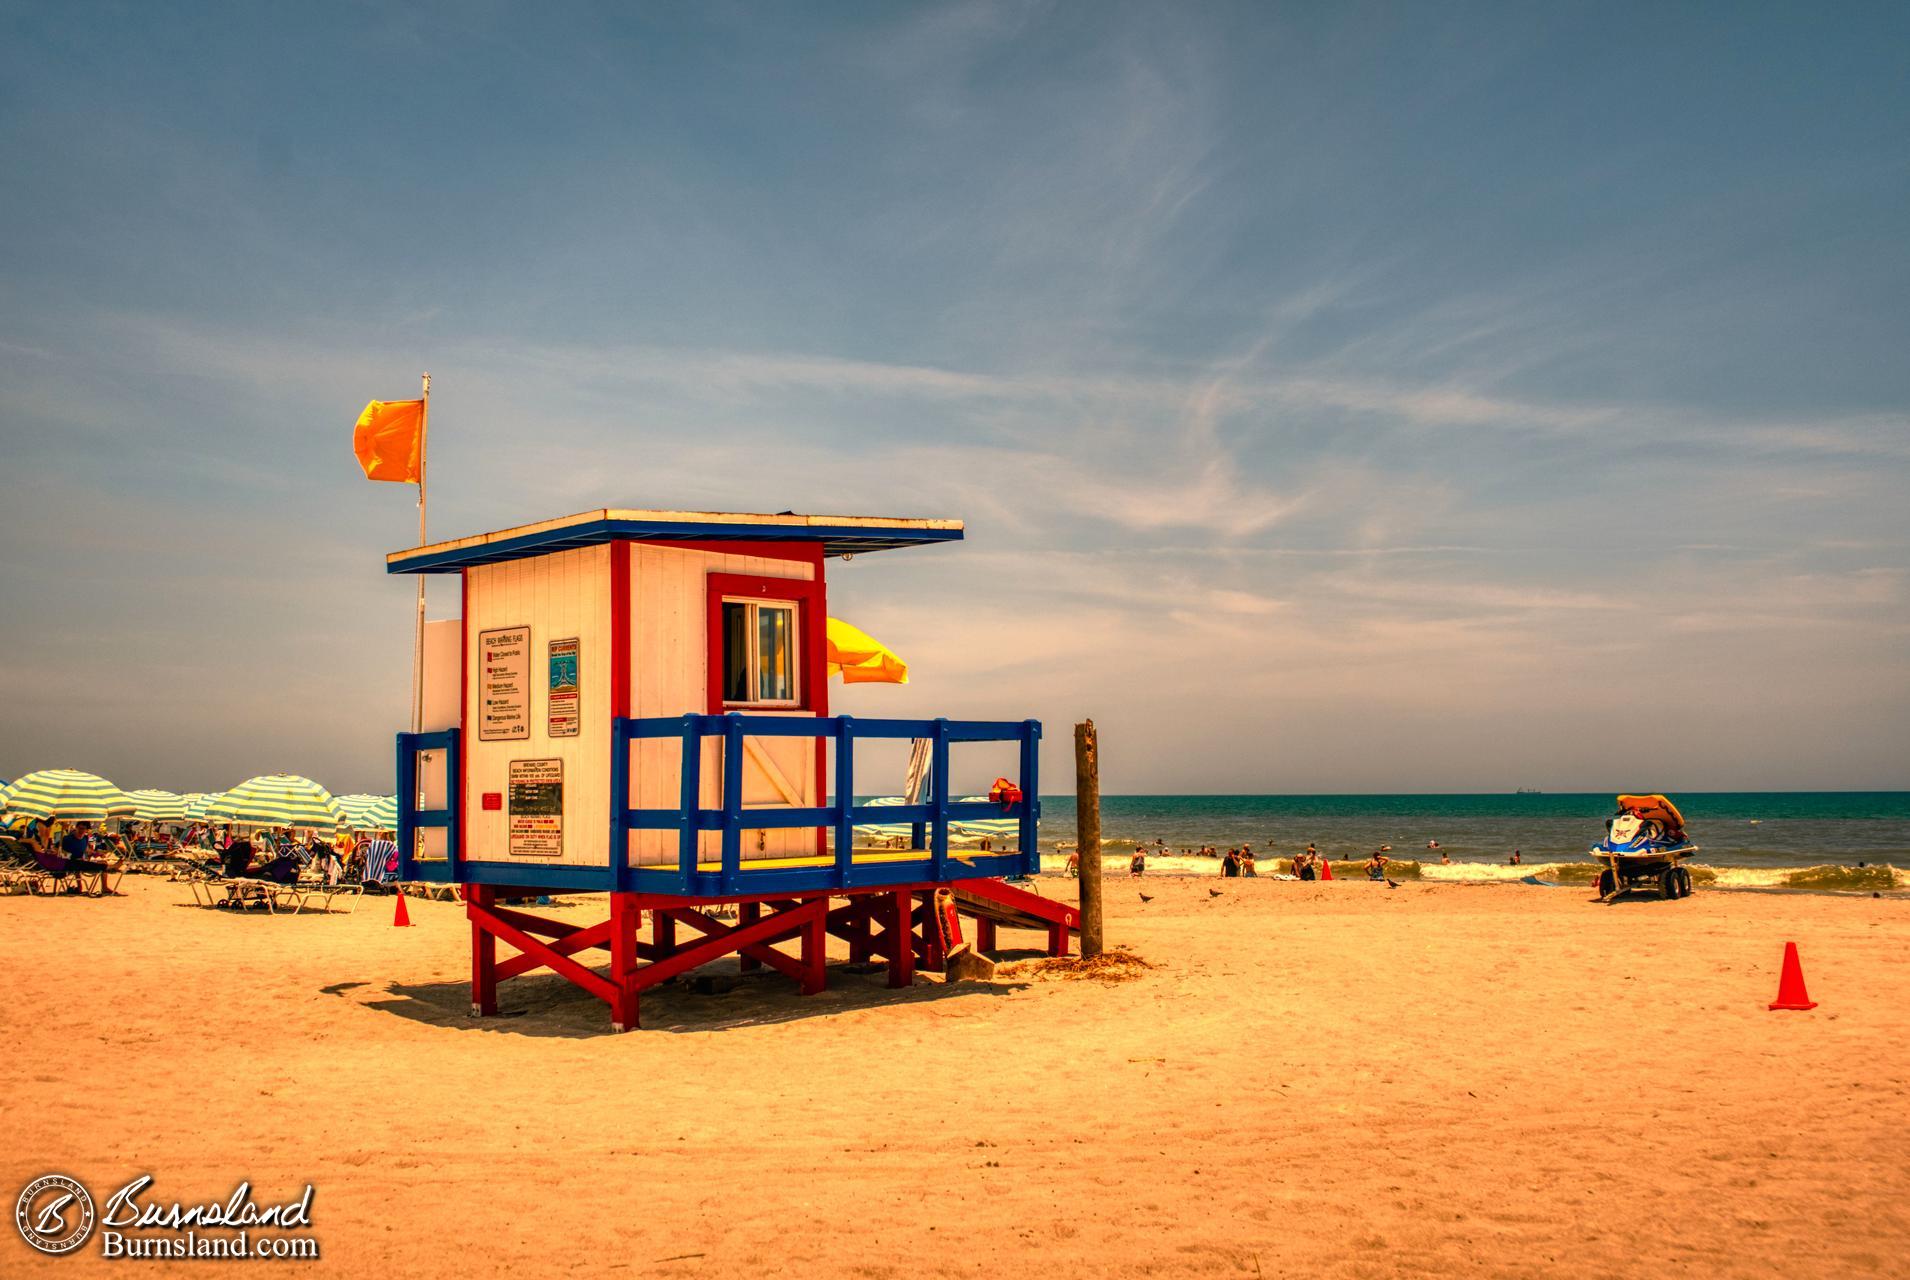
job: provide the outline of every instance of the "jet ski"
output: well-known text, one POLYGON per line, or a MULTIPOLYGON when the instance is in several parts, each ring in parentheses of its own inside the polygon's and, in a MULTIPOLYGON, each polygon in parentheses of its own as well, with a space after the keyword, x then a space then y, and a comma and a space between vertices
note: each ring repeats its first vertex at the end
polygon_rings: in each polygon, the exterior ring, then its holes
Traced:
POLYGON ((1606 823, 1606 837, 1588 851, 1592 858, 1604 865, 1598 879, 1599 901, 1610 902, 1625 893, 1641 889, 1656 890, 1661 898, 1687 897, 1692 890, 1691 872, 1680 863, 1699 849, 1686 835, 1684 820, 1675 805, 1665 795, 1617 795, 1617 811, 1606 823))

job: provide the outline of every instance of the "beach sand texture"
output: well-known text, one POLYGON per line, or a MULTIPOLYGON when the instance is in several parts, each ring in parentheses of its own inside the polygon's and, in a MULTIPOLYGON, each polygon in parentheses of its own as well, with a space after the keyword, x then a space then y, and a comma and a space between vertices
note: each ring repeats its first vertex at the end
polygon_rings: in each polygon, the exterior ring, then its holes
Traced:
MULTIPOLYGON (((1595 906, 1579 888, 1164 879, 1108 882, 1111 936, 1158 966, 1120 985, 1033 977, 888 992, 880 976, 832 972, 829 992, 806 999, 772 975, 718 997, 673 990, 644 999, 645 1031, 611 1036, 603 1006, 545 975, 504 984, 505 1018, 467 1019, 468 931, 456 904, 412 902, 413 930, 390 928, 391 902, 368 898, 355 916, 239 917, 184 906, 185 886, 129 877, 122 900, 0 898, 6 1121, 0 1176, 7 1204, 31 1176, 65 1171, 102 1193, 150 1171, 156 1199, 220 1200, 244 1177, 264 1200, 317 1184, 313 1213, 325 1272, 435 1276, 518 1269, 539 1274, 920 1276, 1902 1274, 1910 1222, 1910 900, 1743 893, 1595 906), (1784 941, 1800 943, 1815 1012, 1770 1013, 1784 941)), ((139 1264, 34 1256, 8 1228, 0 1273, 72 1275, 139 1264)), ((231 1262, 167 1268, 231 1275, 231 1262)))

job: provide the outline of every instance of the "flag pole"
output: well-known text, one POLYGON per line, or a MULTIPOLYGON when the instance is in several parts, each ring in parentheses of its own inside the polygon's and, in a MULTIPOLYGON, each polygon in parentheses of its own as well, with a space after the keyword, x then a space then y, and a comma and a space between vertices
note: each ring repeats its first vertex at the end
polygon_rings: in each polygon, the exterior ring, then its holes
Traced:
MULTIPOLYGON (((423 649, 426 600, 426 574, 417 574, 417 593, 414 650, 412 714, 412 733, 422 732, 423 691, 422 686, 423 649)), ((428 413, 431 377, 427 371, 422 376, 422 404, 420 412, 418 502, 419 528, 419 547, 427 544, 426 521, 426 474, 428 450, 428 413)))

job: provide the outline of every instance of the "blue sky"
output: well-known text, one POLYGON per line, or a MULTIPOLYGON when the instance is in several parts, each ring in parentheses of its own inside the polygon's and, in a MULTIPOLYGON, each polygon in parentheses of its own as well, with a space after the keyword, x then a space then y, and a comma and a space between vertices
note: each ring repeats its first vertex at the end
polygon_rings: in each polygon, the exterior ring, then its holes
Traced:
POLYGON ((1230 792, 1910 786, 1910 253, 1910 11, 1900 6, 954 5, 7 5, 0 9, 0 581, 0 774, 70 764, 134 785, 202 790, 275 768, 313 774, 339 790, 389 789, 389 744, 409 705, 409 582, 384 577, 380 557, 415 536, 407 489, 362 481, 348 449, 357 409, 434 373, 432 530, 448 537, 603 505, 963 516, 968 543, 836 565, 831 605, 910 657, 916 683, 845 691, 856 714, 1036 715, 1050 724, 1049 779, 1062 779, 1068 723, 1091 714, 1102 724, 1109 790, 1230 792))

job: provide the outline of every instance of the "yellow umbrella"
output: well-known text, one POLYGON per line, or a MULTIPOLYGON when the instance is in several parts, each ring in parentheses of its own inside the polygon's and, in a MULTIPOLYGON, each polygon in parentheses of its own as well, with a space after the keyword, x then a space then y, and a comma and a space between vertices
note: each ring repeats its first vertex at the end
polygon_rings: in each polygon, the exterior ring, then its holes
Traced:
POLYGON ((906 661, 875 639, 852 625, 836 618, 827 618, 827 674, 841 676, 845 683, 908 683, 908 665, 906 661))

